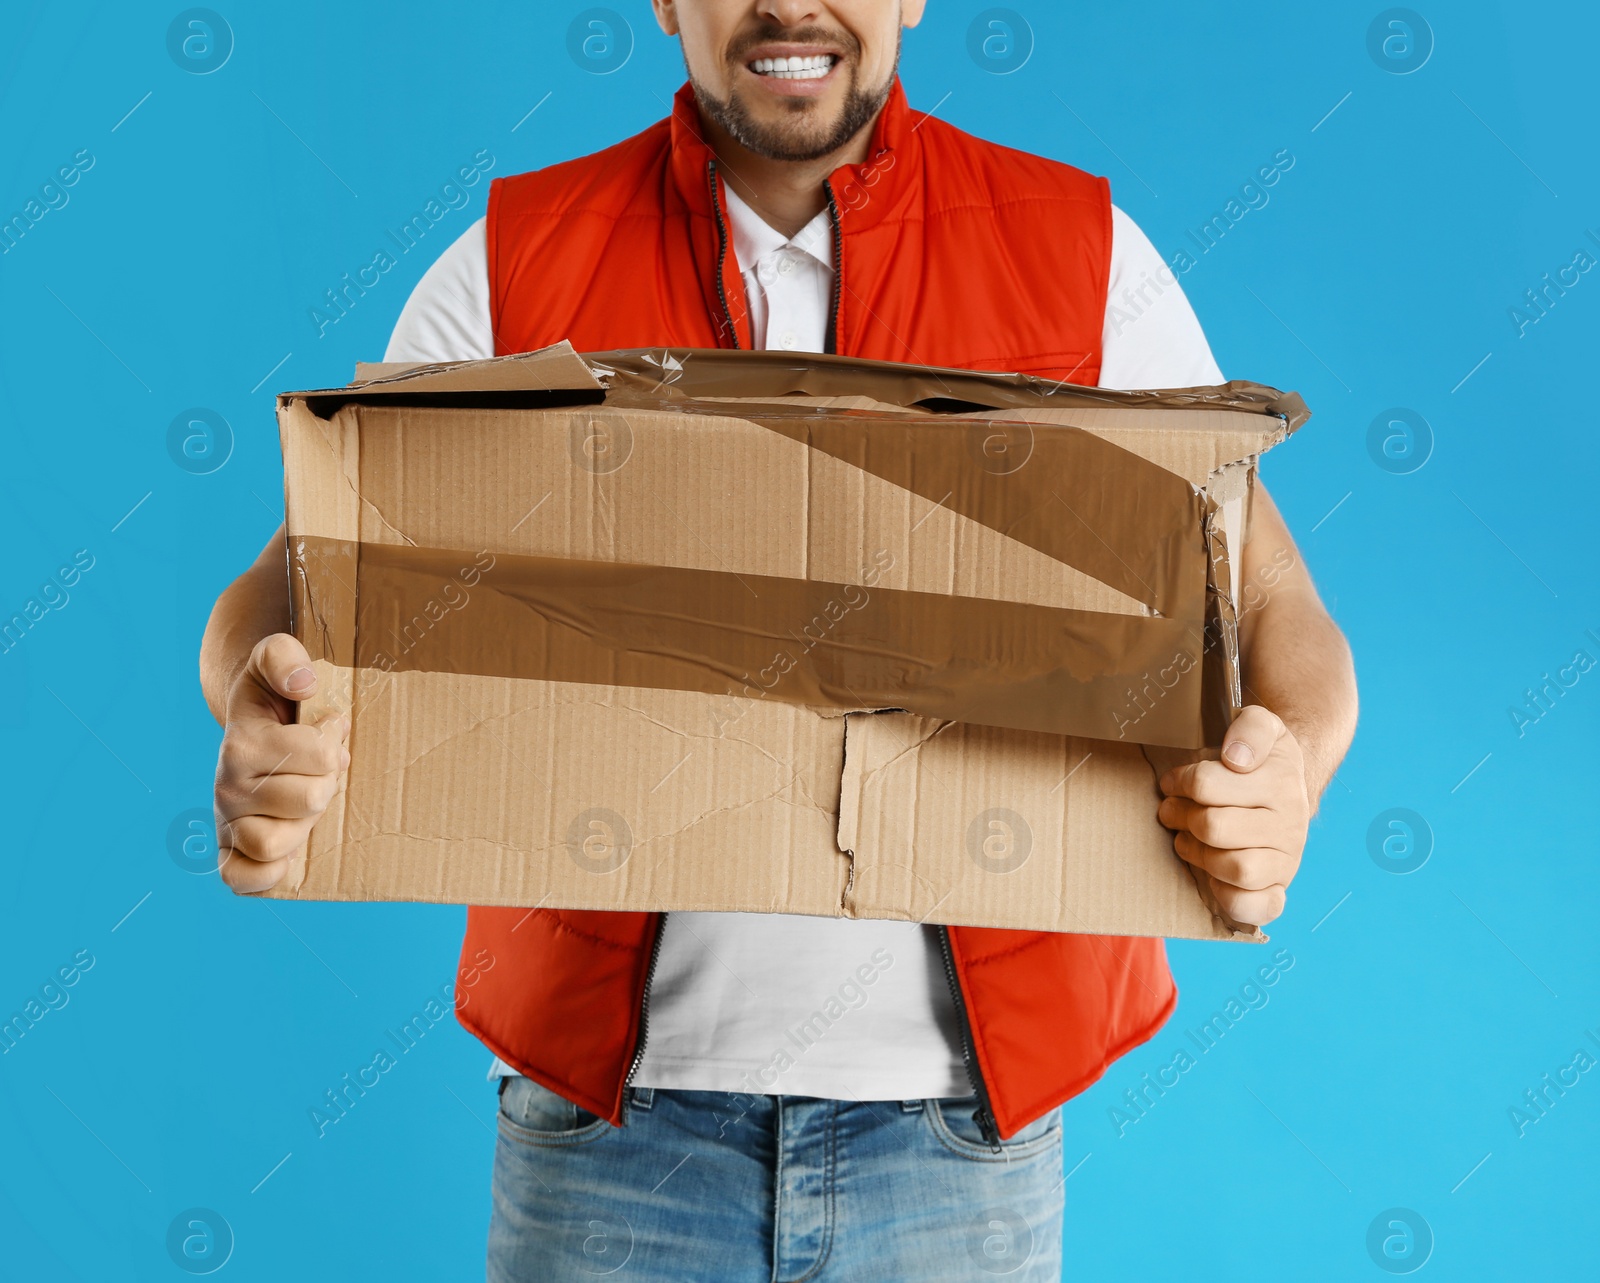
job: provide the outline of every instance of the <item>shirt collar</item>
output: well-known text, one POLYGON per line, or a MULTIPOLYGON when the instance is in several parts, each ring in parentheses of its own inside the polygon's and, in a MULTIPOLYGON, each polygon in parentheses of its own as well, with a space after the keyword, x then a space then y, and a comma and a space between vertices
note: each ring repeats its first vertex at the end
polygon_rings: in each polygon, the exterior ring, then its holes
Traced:
POLYGON ((742 270, 751 270, 764 257, 786 247, 808 254, 827 269, 833 270, 833 247, 830 222, 826 208, 821 211, 791 238, 786 238, 768 223, 735 192, 732 183, 725 183, 723 189, 729 214, 735 257, 742 270))

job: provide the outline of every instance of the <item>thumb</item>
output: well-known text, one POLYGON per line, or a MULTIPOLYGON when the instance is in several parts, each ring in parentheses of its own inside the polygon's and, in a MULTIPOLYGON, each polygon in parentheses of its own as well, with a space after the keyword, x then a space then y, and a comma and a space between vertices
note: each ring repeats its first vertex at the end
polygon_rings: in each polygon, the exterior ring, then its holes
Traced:
POLYGON ((308 699, 318 691, 317 677, 309 656, 302 643, 290 634, 278 633, 263 638, 255 646, 231 693, 228 711, 230 720, 237 715, 270 716, 286 724, 294 721, 293 703, 308 699))
POLYGON ((1247 773, 1257 768, 1268 756, 1285 731, 1284 724, 1278 716, 1262 706, 1252 705, 1245 707, 1226 732, 1221 752, 1221 760, 1236 772, 1247 773))

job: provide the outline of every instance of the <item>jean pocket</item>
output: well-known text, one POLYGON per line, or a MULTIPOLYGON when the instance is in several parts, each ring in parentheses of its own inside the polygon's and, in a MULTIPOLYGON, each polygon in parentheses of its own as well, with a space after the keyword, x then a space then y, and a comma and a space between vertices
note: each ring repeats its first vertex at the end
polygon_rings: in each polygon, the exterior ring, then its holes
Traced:
POLYGON ((1060 1110, 1053 1109, 1024 1127, 1010 1139, 1001 1142, 998 1154, 984 1137, 975 1116, 980 1104, 976 1095, 931 1100, 925 1111, 937 1137, 944 1146, 963 1156, 981 1160, 1007 1162, 1037 1154, 1059 1143, 1061 1128, 1060 1110))
POLYGON ((572 1145, 596 1138, 610 1128, 608 1120, 592 1113, 529 1078, 518 1076, 507 1076, 502 1081, 498 1116, 502 1133, 519 1142, 536 1145, 572 1145))

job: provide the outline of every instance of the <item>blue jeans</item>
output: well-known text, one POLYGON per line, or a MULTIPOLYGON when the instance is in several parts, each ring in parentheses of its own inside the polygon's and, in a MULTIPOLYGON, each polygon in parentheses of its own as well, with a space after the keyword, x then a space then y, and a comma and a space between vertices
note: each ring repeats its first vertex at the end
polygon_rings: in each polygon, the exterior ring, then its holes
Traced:
POLYGON ((630 1089, 628 1123, 620 1130, 524 1077, 503 1079, 488 1255, 489 1283, 539 1283, 609 1276, 625 1281, 717 1283, 969 1280, 1008 1278, 1018 1283, 1060 1279, 1063 1188, 1060 1111, 1047 1114, 993 1152, 972 1120, 975 1098, 873 1102, 641 1088, 630 1089))

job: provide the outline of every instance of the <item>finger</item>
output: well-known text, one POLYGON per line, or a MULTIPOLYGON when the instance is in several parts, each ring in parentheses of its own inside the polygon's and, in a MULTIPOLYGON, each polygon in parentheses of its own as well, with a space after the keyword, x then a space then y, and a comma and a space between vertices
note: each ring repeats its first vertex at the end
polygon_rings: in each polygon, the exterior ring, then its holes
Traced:
POLYGON ((1185 798, 1210 806, 1262 807, 1271 805, 1274 799, 1271 773, 1241 773, 1218 761, 1209 760, 1176 767, 1168 771, 1159 782, 1161 790, 1166 796, 1185 798))
POLYGON ((1219 905, 1227 916, 1237 922, 1255 926, 1262 926, 1272 921, 1282 914, 1286 903, 1286 887, 1277 885, 1260 890, 1244 890, 1212 878, 1211 887, 1219 905))
POLYGON ((1265 761, 1276 743, 1286 732, 1284 724, 1276 714, 1259 705, 1251 705, 1244 708, 1226 732, 1222 749, 1222 760, 1231 768, 1240 772, 1251 771, 1265 761))
POLYGON ((1169 829, 1186 831, 1201 841, 1215 847, 1235 850, 1260 847, 1289 849, 1288 828, 1279 812, 1269 808, 1209 806, 1187 799, 1173 797, 1162 800, 1157 813, 1159 821, 1169 829))
POLYGON ((219 841, 227 844, 237 857, 261 864, 275 864, 286 861, 304 849, 314 823, 314 819, 286 820, 248 814, 225 822, 219 830, 219 841))
POLYGON ((220 819, 228 823, 249 815, 285 820, 315 820, 324 813, 341 785, 342 776, 275 773, 263 776, 252 785, 218 789, 216 803, 220 819))
POLYGON ((293 721, 293 703, 309 698, 317 692, 317 679, 309 656, 301 642, 289 634, 277 633, 261 639, 256 645, 230 696, 228 713, 230 722, 236 714, 270 716, 284 723, 293 721))
POLYGON ((1186 832, 1179 832, 1174 839, 1174 848, 1181 859, 1202 869, 1215 880, 1243 890, 1264 890, 1274 885, 1287 885, 1297 870, 1297 862, 1285 852, 1272 848, 1248 848, 1236 850, 1210 846, 1186 832))
POLYGON ((320 775, 336 773, 348 763, 348 719, 334 714, 317 723, 284 725, 263 719, 242 719, 230 725, 219 754, 218 783, 247 789, 263 776, 278 773, 320 775))
POLYGON ((277 885, 287 874, 290 862, 286 859, 270 862, 258 862, 230 848, 222 848, 220 852, 219 873, 224 884, 237 894, 245 895, 263 892, 277 885))

